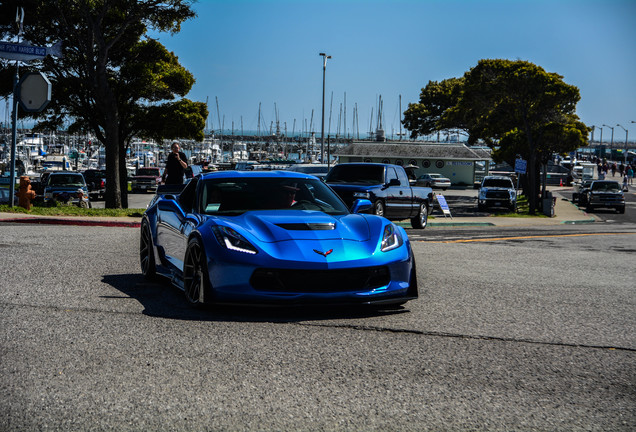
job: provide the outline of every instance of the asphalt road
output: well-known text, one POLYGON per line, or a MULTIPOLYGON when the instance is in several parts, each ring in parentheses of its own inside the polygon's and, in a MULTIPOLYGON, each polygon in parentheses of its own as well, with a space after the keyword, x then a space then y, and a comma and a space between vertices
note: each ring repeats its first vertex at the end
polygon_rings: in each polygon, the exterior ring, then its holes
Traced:
POLYGON ((412 236, 421 290, 420 298, 399 311, 312 309, 189 308, 180 292, 167 284, 146 283, 138 272, 138 230, 126 228, 12 225, 0 225, 0 407, 0 430, 462 430, 636 430, 636 304, 634 259, 636 226, 598 224, 517 231, 490 228, 428 229, 412 236))

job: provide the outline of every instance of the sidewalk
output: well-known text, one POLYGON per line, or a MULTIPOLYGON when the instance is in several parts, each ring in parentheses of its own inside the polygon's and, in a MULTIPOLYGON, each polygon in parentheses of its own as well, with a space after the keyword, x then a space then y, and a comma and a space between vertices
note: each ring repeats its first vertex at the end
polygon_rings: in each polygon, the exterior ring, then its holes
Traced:
POLYGON ((433 219, 429 219, 429 227, 468 226, 514 226, 518 227, 527 226, 539 226, 569 224, 577 224, 592 223, 598 220, 595 216, 588 214, 581 210, 573 203, 562 196, 559 191, 568 191, 572 189, 560 189, 551 190, 556 198, 555 209, 555 216, 550 218, 546 217, 513 217, 497 216, 475 217, 455 217, 451 219, 450 217, 437 216, 433 219))
MULTIPOLYGON (((555 211, 555 216, 551 218, 543 217, 506 217, 492 216, 476 217, 456 216, 452 218, 439 215, 429 219, 429 227, 478 226, 531 226, 593 223, 598 219, 580 210, 570 201, 565 199, 559 192, 571 190, 559 188, 552 190, 556 198, 555 211)), ((14 213, 0 213, 0 224, 7 223, 45 224, 91 226, 126 227, 136 228, 140 227, 141 218, 129 217, 86 217, 64 216, 44 216, 14 213)), ((409 229, 411 224, 407 221, 397 223, 409 229)))
POLYGON ((54 225, 94 226, 121 227, 139 228, 141 224, 141 217, 94 217, 72 216, 46 216, 17 213, 6 213, 0 212, 0 224, 5 223, 47 224, 54 225))

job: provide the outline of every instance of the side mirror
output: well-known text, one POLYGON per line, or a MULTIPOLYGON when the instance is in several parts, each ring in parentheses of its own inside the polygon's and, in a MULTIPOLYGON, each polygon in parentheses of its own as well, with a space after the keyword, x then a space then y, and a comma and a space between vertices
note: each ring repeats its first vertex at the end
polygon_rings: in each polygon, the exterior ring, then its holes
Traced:
POLYGON ((366 199, 358 199, 356 200, 355 200, 351 208, 351 213, 359 213, 363 211, 368 210, 372 208, 372 203, 370 200, 366 199))
POLYGON ((174 195, 165 195, 158 201, 158 209, 161 211, 173 212, 182 216, 185 216, 185 214, 175 199, 174 195))
POLYGON ((399 179, 394 178, 389 181, 388 186, 400 186, 401 184, 399 180, 399 179))

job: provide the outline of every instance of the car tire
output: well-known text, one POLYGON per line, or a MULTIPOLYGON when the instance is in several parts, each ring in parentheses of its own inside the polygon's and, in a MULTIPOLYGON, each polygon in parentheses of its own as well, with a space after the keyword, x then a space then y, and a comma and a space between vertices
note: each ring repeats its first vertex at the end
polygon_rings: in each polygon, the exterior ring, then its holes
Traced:
POLYGON ((206 254, 201 242, 198 238, 194 237, 189 240, 184 261, 183 278, 185 297, 190 304, 196 307, 202 307, 206 302, 211 292, 211 285, 208 271, 206 254))
POLYGON ((373 214, 380 216, 384 216, 385 212, 385 207, 383 201, 379 200, 376 200, 373 206, 373 214))
POLYGON ((414 229, 425 229, 427 225, 428 221, 428 213, 429 215, 428 207, 426 203, 421 203, 419 209, 418 213, 415 217, 411 218, 411 224, 414 229))
POLYGON ((620 214, 624 214, 625 212, 625 206, 620 206, 622 207, 617 207, 617 212, 620 214))
POLYGON ((148 222, 144 220, 141 227, 140 242, 140 262, 142 274, 146 280, 154 280, 156 276, 156 268, 152 236, 148 222))

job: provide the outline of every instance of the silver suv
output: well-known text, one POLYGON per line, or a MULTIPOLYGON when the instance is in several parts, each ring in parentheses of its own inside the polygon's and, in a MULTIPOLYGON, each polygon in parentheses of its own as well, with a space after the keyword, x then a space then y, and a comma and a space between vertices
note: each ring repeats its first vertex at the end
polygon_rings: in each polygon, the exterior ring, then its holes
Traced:
POLYGON ((488 176, 484 177, 480 186, 478 197, 478 210, 484 210, 489 207, 503 208, 507 208, 512 211, 516 210, 517 194, 511 178, 504 176, 488 176))

